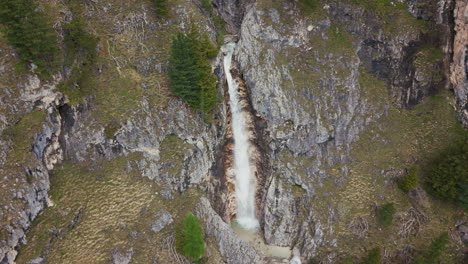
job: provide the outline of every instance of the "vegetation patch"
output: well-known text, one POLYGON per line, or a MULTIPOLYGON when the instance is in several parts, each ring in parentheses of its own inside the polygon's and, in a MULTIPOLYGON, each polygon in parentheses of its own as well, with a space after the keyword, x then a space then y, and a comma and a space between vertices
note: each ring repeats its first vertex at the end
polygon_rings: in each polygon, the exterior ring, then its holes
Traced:
POLYGON ((377 213, 377 217, 379 224, 383 227, 388 227, 392 224, 394 215, 396 211, 393 203, 387 203, 378 209, 377 213))
POLYGON ((370 250, 368 254, 361 263, 362 264, 380 264, 381 258, 381 249, 379 248, 375 248, 371 250, 370 250))
POLYGON ((441 258, 441 257, 444 253, 447 245, 449 241, 448 233, 444 232, 446 233, 443 233, 432 242, 429 247, 423 254, 416 258, 410 263, 412 264, 437 264, 441 258))
POLYGON ((170 88, 174 95, 179 97, 186 102, 193 108, 208 114, 216 105, 218 101, 216 88, 217 80, 211 70, 210 59, 217 55, 217 50, 211 42, 206 34, 201 35, 196 27, 192 26, 189 33, 185 34, 181 32, 177 33, 173 40, 170 60, 170 66, 168 71, 170 82, 170 88))
POLYGON ((38 67, 36 71, 44 77, 49 77, 54 71, 58 69, 58 52, 57 35, 46 15, 39 6, 35 0, 2 0, 0 3, 0 23, 5 26, 0 28, 4 33, 10 45, 14 46, 20 57, 21 64, 18 65, 20 69, 27 65, 30 61, 38 67))
POLYGON ((453 144, 451 149, 442 154, 433 161, 430 171, 426 175, 425 180, 429 189, 430 193, 441 199, 456 201, 460 206, 466 210, 468 209, 468 133, 464 136, 467 138, 461 140, 459 144, 453 144))
POLYGON ((34 110, 26 114, 14 125, 3 130, 2 132, 2 136, 9 139, 13 141, 12 150, 8 154, 7 158, 11 164, 22 163, 26 162, 28 158, 32 155, 32 146, 33 138, 42 128, 43 123, 47 115, 45 111, 38 110, 34 110))
POLYGON ((190 189, 181 194, 175 194, 173 200, 165 200, 159 195, 161 188, 156 183, 141 175, 133 164, 141 159, 141 154, 133 153, 127 156, 109 160, 96 160, 92 162, 74 164, 66 162, 56 166, 51 175, 51 188, 49 194, 55 205, 46 209, 34 222, 27 234, 28 243, 19 249, 19 254, 16 261, 20 263, 25 263, 41 255, 45 255, 47 263, 109 263, 113 249, 133 249, 135 253, 131 260, 136 263, 149 263, 156 257, 163 263, 175 263, 169 254, 164 238, 172 236, 173 226, 169 225, 158 233, 151 232, 151 227, 156 219, 155 215, 162 209, 167 210, 172 216, 174 220, 174 225, 180 225, 186 215, 198 203, 200 194, 197 190, 190 189))
POLYGON ((413 189, 418 186, 419 182, 419 168, 417 165, 413 165, 407 174, 397 181, 398 186, 402 191, 407 192, 413 189))
POLYGON ((168 18, 169 16, 169 7, 168 0, 151 0, 151 2, 156 11, 157 15, 161 18, 168 18))
POLYGON ((314 11, 315 11, 319 4, 319 1, 317 0, 299 0, 298 5, 300 9, 305 15, 309 14, 314 11))
POLYGON ((182 171, 187 151, 193 150, 193 146, 189 144, 174 134, 171 134, 166 136, 160 145, 160 160, 163 164, 163 171, 168 173, 172 175, 178 175, 182 171))
POLYGON ((59 90, 67 96, 71 105, 77 104, 82 102, 83 97, 91 94, 94 87, 93 77, 94 78, 93 70, 97 57, 97 45, 100 39, 86 30, 86 25, 83 19, 79 14, 79 6, 73 4, 71 9, 74 14, 74 18, 70 23, 63 25, 64 35, 64 41, 66 52, 64 65, 71 68, 71 74, 68 80, 58 85, 59 90))
POLYGON ((429 29, 427 21, 414 18, 407 9, 406 3, 401 1, 393 0, 347 0, 352 4, 360 6, 378 16, 379 22, 384 29, 385 33, 394 35, 397 34, 406 34, 409 32, 427 32, 429 29))

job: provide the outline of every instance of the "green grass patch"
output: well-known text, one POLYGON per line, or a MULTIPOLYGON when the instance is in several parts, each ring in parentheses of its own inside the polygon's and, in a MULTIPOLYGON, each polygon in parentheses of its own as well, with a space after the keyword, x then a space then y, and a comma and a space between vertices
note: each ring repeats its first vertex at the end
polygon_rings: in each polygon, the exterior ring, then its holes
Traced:
POLYGON ((378 222, 382 227, 388 227, 392 224, 394 215, 396 211, 396 210, 393 203, 387 203, 379 208, 377 212, 377 216, 378 222))
POLYGON ((33 138, 37 133, 41 131, 43 122, 44 122, 47 114, 45 111, 37 110, 33 110, 33 111, 22 116, 20 120, 14 125, 3 130, 2 136, 9 139, 13 141, 12 149, 7 156, 8 161, 13 164, 26 162, 28 158, 32 155, 32 146, 33 138))

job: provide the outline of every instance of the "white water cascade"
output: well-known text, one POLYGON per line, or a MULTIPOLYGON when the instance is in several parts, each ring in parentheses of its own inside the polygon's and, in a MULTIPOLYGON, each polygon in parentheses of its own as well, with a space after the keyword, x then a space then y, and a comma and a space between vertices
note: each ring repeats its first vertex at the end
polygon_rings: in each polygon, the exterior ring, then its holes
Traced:
POLYGON ((231 121, 234 144, 233 152, 234 160, 233 164, 234 168, 236 206, 237 210, 236 215, 236 222, 242 227, 249 230, 255 230, 260 226, 255 214, 255 179, 251 167, 249 153, 250 144, 249 139, 249 133, 246 128, 246 120, 240 104, 238 86, 236 82, 233 78, 230 72, 233 52, 236 45, 235 43, 229 43, 223 46, 225 53, 223 64, 228 86, 230 110, 231 112, 231 121))

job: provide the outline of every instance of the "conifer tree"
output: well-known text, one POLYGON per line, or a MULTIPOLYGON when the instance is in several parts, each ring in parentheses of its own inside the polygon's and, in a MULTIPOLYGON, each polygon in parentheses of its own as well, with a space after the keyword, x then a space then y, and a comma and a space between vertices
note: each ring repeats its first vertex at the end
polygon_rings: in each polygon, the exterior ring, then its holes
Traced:
POLYGON ((188 257, 193 261, 198 261, 205 251, 204 244, 204 235, 198 218, 191 213, 189 213, 186 217, 184 221, 184 237, 183 254, 188 257))
POLYGON ((196 108, 200 101, 199 85, 200 79, 200 75, 197 70, 197 54, 192 41, 183 33, 179 32, 173 39, 171 54, 170 61, 169 59, 170 65, 168 71, 170 82, 170 88, 174 95, 180 97, 193 107, 196 108))
POLYGON ((211 42, 206 34, 200 35, 197 27, 193 25, 189 30, 187 34, 178 33, 173 42, 172 51, 170 61, 169 74, 171 90, 173 94, 180 97, 188 103, 193 108, 201 111, 208 114, 216 105, 217 101, 217 92, 216 87, 217 81, 216 77, 212 74, 210 59, 217 55, 217 50, 211 42))

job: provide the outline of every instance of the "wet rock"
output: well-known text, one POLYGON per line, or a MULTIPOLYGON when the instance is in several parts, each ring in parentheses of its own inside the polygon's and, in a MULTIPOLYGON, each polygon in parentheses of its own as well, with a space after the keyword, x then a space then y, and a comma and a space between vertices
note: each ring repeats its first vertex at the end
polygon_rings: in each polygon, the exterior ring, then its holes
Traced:
POLYGON ((226 260, 227 263, 245 264, 258 263, 262 263, 263 256, 247 242, 239 238, 234 232, 229 225, 224 222, 221 218, 212 208, 210 203, 206 198, 202 197, 199 204, 196 206, 195 213, 197 217, 203 220, 203 228, 207 236, 214 237, 221 254, 226 260))
POLYGON ((155 215, 156 219, 152 225, 151 226, 151 230, 156 233, 157 233, 162 230, 165 226, 169 225, 173 221, 172 216, 170 213, 163 209, 156 213, 155 215))

